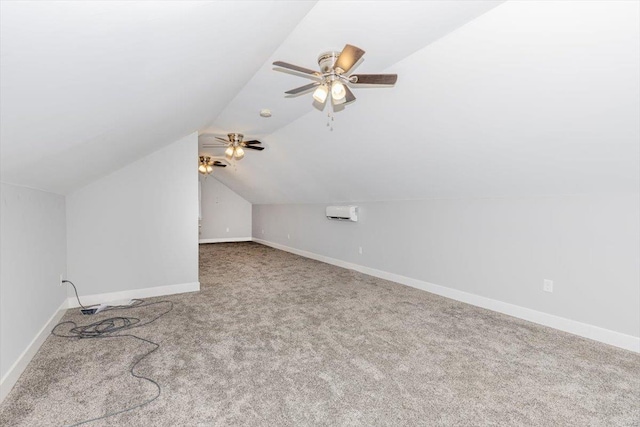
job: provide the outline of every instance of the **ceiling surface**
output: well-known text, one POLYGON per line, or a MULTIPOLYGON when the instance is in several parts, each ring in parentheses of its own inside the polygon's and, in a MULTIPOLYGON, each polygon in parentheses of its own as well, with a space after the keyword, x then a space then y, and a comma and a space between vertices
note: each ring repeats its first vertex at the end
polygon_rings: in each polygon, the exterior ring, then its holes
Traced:
POLYGON ((235 96, 313 6, 314 2, 276 1, 257 1, 211 2, 202 1, 62 2, 0 2, 1 163, 2 181, 66 194, 209 124, 235 96))
POLYGON ((222 151, 201 148, 213 136, 237 131, 264 142, 265 151, 248 151, 244 159, 214 172, 215 177, 252 203, 290 203, 420 199, 447 197, 490 197, 639 191, 640 125, 639 2, 575 1, 443 1, 237 2, 64 3, 2 4, 2 180, 66 194, 195 130, 200 132, 201 153, 221 155, 222 151), (273 70, 272 61, 280 60, 315 69, 320 52, 341 49, 347 42, 367 51, 357 73, 398 73, 398 83, 392 88, 354 88, 357 101, 334 114, 333 131, 327 126, 328 114, 313 107, 310 93, 289 99, 283 92, 310 82, 297 75, 273 70), (261 108, 271 108, 272 118, 259 117, 261 108))

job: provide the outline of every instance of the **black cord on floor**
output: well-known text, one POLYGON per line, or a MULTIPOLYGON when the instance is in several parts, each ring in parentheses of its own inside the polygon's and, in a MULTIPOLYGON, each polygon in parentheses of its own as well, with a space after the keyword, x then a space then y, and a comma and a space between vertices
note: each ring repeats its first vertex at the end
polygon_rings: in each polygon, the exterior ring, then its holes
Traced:
POLYGON ((74 290, 76 298, 81 308, 86 309, 86 307, 81 304, 76 287, 71 281, 67 280, 62 280, 62 283, 67 283, 71 284, 74 290))
MULTIPOLYGON (((143 379, 155 385, 157 391, 153 397, 139 404, 94 418, 81 421, 70 426, 76 426, 103 419, 126 412, 133 410, 152 402, 160 396, 161 392, 161 387, 159 383, 152 379, 138 374, 134 371, 137 365, 143 360, 159 348, 160 344, 132 334, 115 334, 118 332, 125 331, 147 325, 154 322, 169 312, 173 309, 173 302, 167 300, 147 303, 142 300, 134 300, 133 304, 125 306, 115 306, 109 307, 102 311, 121 310, 136 308, 148 307, 161 304, 168 304, 168 309, 162 312, 150 320, 145 322, 136 317, 122 317, 118 316, 109 318, 83 326, 78 326, 74 321, 68 321, 62 322, 56 325, 51 332, 54 336, 72 339, 102 339, 130 337, 154 346, 155 347, 137 359, 132 365, 129 370, 130 374, 136 378, 143 379), (57 332, 58 327, 66 324, 73 326, 66 334, 57 332)), ((83 308, 87 308, 81 304, 75 285, 69 281, 64 281, 72 284, 74 288, 79 305, 83 308)))

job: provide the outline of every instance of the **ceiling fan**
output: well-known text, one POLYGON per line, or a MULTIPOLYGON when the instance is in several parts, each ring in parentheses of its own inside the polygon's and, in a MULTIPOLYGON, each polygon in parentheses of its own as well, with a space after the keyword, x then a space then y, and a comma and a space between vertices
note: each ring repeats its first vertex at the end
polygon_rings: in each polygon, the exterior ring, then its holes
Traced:
POLYGON ((214 143, 207 143, 203 144, 203 148, 226 148, 225 153, 226 158, 230 160, 232 159, 241 160, 245 154, 244 149, 260 150, 264 150, 264 147, 260 146, 261 142, 257 140, 243 141, 244 135, 239 133, 229 133, 226 138, 215 136, 218 141, 214 143))
POLYGON ((210 156, 199 156, 199 162, 198 171, 205 176, 211 174, 213 171, 213 167, 226 167, 227 165, 217 160, 212 159, 210 156))
POLYGON ((323 53, 318 57, 318 63, 321 71, 317 71, 280 61, 273 62, 275 66, 301 73, 306 77, 317 80, 309 84, 284 92, 288 95, 298 95, 315 88, 313 98, 323 106, 330 96, 334 105, 347 104, 356 100, 349 86, 366 85, 394 85, 397 80, 397 74, 348 74, 364 55, 365 51, 357 47, 347 44, 341 52, 332 51, 323 53))

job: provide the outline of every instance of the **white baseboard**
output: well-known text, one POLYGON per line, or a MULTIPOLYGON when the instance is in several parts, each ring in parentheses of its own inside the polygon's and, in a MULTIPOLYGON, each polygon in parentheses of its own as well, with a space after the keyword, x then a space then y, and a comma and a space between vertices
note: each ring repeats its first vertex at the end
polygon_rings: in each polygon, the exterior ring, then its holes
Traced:
POLYGON ((255 242, 305 257, 359 272, 419 289, 462 302, 508 315, 590 339, 635 352, 640 353, 640 338, 565 318, 470 293, 408 277, 355 264, 257 238, 252 238, 255 242))
POLYGON ((252 241, 252 237, 239 237, 237 238, 221 238, 201 239, 199 240, 199 244, 208 243, 218 243, 239 242, 245 242, 252 241))
MULTIPOLYGON (((196 292, 200 290, 200 282, 191 282, 182 284, 170 285, 148 288, 130 290, 92 295, 80 295, 81 302, 86 306, 123 300, 138 299, 160 296, 164 296, 190 292, 196 292)), ((68 308, 79 308, 75 295, 68 297, 68 308)))
POLYGON ((4 400, 18 380, 20 376, 46 339, 53 328, 65 314, 68 307, 68 301, 65 299, 58 309, 53 314, 10 368, 0 381, 0 403, 4 400))

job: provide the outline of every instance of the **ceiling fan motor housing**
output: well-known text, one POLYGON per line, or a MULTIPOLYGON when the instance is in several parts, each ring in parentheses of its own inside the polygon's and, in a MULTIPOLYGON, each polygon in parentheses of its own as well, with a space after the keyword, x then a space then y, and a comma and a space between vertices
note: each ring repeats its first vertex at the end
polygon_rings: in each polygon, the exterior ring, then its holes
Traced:
MULTIPOLYGON (((341 52, 332 51, 328 51, 330 52, 325 52, 321 54, 318 58, 318 63, 323 74, 327 73, 331 73, 338 58, 341 52)), ((339 70, 342 72, 345 70, 339 70)))
POLYGON ((228 136, 230 143, 232 143, 233 146, 237 146, 242 142, 244 135, 239 133, 229 133, 228 136))

